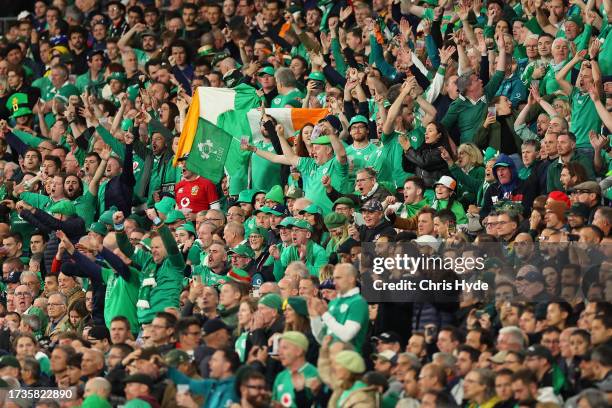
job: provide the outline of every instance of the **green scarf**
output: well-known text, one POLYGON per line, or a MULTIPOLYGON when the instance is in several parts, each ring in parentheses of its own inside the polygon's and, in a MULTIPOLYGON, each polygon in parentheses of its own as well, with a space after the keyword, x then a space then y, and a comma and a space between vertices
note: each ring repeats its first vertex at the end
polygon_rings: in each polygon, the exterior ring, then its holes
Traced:
POLYGON ((148 309, 151 307, 149 302, 151 294, 152 289, 156 287, 156 277, 157 267, 153 268, 150 268, 148 272, 146 272, 139 291, 138 296, 137 308, 144 309, 148 309))

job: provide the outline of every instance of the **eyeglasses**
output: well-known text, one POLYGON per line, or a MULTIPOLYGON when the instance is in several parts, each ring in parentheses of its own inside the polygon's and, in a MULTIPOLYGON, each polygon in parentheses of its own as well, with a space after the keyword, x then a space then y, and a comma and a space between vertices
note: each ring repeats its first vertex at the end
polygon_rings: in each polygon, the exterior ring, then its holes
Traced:
POLYGON ((62 303, 48 303, 48 306, 58 306, 56 307, 62 306, 66 306, 62 303))
POLYGON ((28 292, 14 292, 14 296, 30 296, 32 295, 28 292))

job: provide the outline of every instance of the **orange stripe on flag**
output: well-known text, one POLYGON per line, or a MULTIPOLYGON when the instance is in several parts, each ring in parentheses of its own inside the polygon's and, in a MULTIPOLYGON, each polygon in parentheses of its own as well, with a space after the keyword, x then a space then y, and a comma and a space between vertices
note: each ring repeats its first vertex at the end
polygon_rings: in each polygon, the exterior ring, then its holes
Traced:
POLYGON ((291 115, 292 123, 293 127, 296 131, 301 129, 305 125, 308 123, 312 123, 315 124, 329 114, 329 110, 325 108, 313 109, 305 109, 297 108, 295 109, 291 109, 291 115))
POLYGON ((177 166, 177 160, 190 152, 196 132, 200 117, 199 94, 198 90, 195 90, 192 97, 191 104, 186 117, 185 122, 178 143, 177 151, 172 165, 177 166))

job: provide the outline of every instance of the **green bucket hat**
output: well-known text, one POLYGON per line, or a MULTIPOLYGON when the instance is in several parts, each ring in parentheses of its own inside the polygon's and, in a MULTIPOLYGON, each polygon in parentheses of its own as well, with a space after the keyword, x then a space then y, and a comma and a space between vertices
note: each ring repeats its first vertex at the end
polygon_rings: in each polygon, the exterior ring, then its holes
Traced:
POLYGON ((323 73, 318 71, 313 71, 308 75, 308 79, 317 81, 324 82, 326 81, 325 77, 323 73))
POLYGON ((305 351, 307 351, 309 346, 309 342, 307 338, 303 333, 296 331, 286 331, 281 335, 280 339, 291 343, 305 351))
POLYGON ((301 209, 300 214, 308 213, 309 214, 317 214, 322 215, 322 210, 318 205, 314 204, 310 204, 302 210, 301 209))
POLYGON ((304 229, 309 231, 312 232, 313 230, 312 226, 306 221, 301 219, 294 219, 294 220, 291 225, 294 227, 301 229, 304 229))
POLYGON ((305 298, 300 296, 292 296, 287 299, 287 300, 288 305, 299 315, 300 315, 304 317, 309 317, 307 303, 305 298))
POLYGON ((176 205, 176 201, 172 198, 167 196, 164 196, 159 202, 155 203, 154 208, 159 212, 164 213, 162 214, 167 214, 172 210, 173 210, 176 205))
POLYGON ((267 241, 268 230, 259 226, 256 226, 250 230, 247 236, 247 238, 251 236, 252 235, 259 235, 263 237, 265 242, 266 241, 267 241))
POLYGON ((15 93, 8 98, 5 106, 12 113, 10 117, 15 118, 34 114, 28 105, 29 99, 27 94, 23 93, 15 93))
POLYGON ((184 214, 180 211, 176 210, 172 210, 167 213, 166 217, 165 224, 171 224, 178 221, 182 221, 186 220, 186 218, 184 214))
POLYGON ((274 76, 275 75, 275 71, 273 67, 271 66, 265 66, 258 71, 257 76, 261 76, 266 75, 274 76))
POLYGON ((277 294, 275 293, 269 293, 261 298, 258 303, 259 305, 263 305, 272 309, 274 309, 281 313, 282 310, 283 299, 277 294))
POLYGON ((335 358, 335 362, 342 367, 348 370, 349 372, 357 374, 363 373, 366 369, 364 360, 360 354, 354 351, 350 350, 344 350, 336 354, 335 358))
POLYGON ((187 223, 183 224, 175 230, 178 231, 186 231, 193 234, 194 236, 197 235, 196 232, 195 227, 190 223, 187 223))
POLYGON ((113 225, 113 217, 114 213, 118 211, 118 209, 116 206, 112 206, 101 214, 98 221, 104 224, 109 225, 113 225))
POLYGON ((357 115, 352 118, 351 119, 349 123, 349 130, 353 124, 360 123, 366 124, 366 126, 368 125, 368 121, 366 117, 362 115, 357 115))
POLYGON ((274 185, 270 190, 265 196, 266 200, 270 200, 280 204, 284 203, 284 196, 282 188, 280 185, 274 185))
POLYGON ((76 208, 73 202, 69 200, 61 200, 52 205, 47 211, 51 214, 60 214, 68 216, 72 216, 76 215, 76 208))
POLYGON ((333 212, 324 217, 324 222, 325 226, 329 229, 338 228, 347 224, 347 217, 342 214, 333 212))
POLYGON ((356 208, 356 205, 354 201, 347 197, 341 197, 334 201, 332 205, 332 211, 333 209, 334 211, 336 206, 341 204, 350 206, 350 208, 356 208))
POLYGON ((248 245, 244 244, 240 244, 235 247, 229 250, 228 253, 237 255, 253 259, 255 257, 255 253, 254 252, 248 245))
POLYGON ((311 142, 312 144, 319 145, 330 145, 331 143, 329 136, 321 136, 311 142))
POLYGON ((99 235, 104 236, 106 235, 108 231, 105 224, 100 222, 94 222, 89 226, 89 231, 93 232, 99 235))

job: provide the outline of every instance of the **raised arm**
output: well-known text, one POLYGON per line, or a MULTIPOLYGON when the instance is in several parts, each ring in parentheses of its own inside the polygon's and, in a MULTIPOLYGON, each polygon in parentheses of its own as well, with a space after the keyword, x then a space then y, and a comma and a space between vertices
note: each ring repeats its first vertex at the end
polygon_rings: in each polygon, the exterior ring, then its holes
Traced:
POLYGON ((592 100, 594 104, 598 114, 600 117, 604 125, 608 130, 612 130, 612 113, 610 113, 602 102, 600 96, 599 86, 594 84, 589 89, 589 93, 592 100))
POLYGON ((100 157, 101 161, 96 171, 89 184, 88 189, 89 191, 94 197, 98 195, 98 191, 100 182, 105 172, 107 163, 110 157, 111 151, 110 146, 105 146, 100 153, 100 157))
POLYGON ((392 133, 395 129, 395 122, 401 111, 403 104, 405 98, 409 95, 412 90, 416 85, 416 79, 413 77, 408 77, 402 86, 400 93, 387 112, 387 116, 386 120, 383 125, 383 133, 388 135, 392 133))
POLYGON ((118 48, 122 52, 130 48, 128 45, 130 41, 136 33, 140 33, 146 30, 146 26, 144 23, 137 23, 121 37, 117 43, 118 48))
POLYGON ((565 78, 574 66, 582 61, 586 54, 588 50, 582 50, 574 55, 574 57, 560 70, 556 74, 555 78, 559 84, 562 91, 568 95, 572 92, 573 88, 570 82, 566 81, 565 78))

